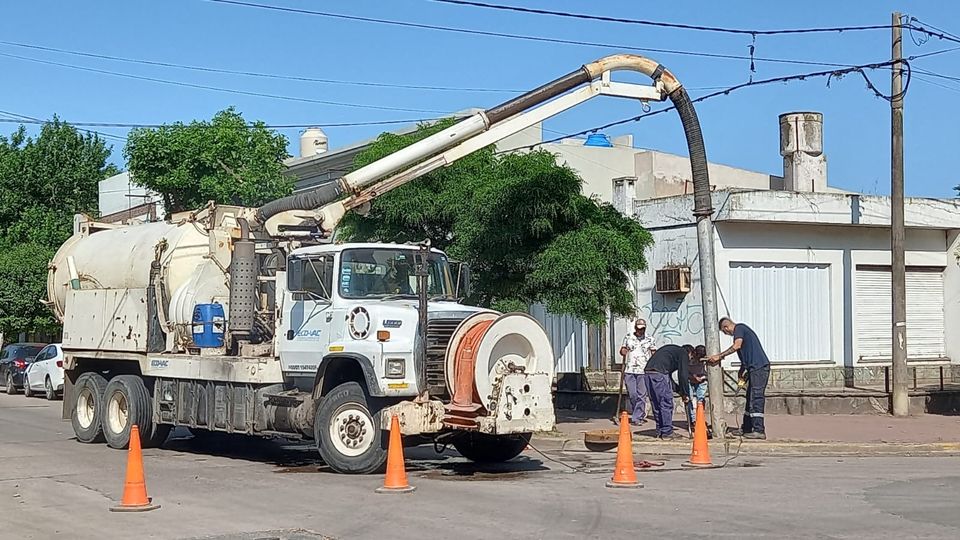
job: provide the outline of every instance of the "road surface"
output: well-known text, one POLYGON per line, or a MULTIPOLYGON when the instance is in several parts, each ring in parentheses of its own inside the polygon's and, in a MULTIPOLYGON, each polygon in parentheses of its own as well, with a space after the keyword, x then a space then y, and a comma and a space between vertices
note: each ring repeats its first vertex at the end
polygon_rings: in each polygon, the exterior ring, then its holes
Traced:
POLYGON ((450 450, 439 456, 427 447, 407 451, 409 477, 417 492, 405 495, 375 495, 380 476, 343 476, 326 472, 309 446, 239 438, 225 447, 205 446, 177 431, 162 449, 144 450, 148 492, 162 508, 142 515, 107 512, 122 495, 126 453, 100 445, 82 445, 73 440, 69 423, 59 421, 59 402, 3 394, 0 398, 0 539, 32 538, 293 539, 340 538, 436 539, 687 538, 960 538, 960 458, 738 458, 722 469, 703 471, 642 472, 643 490, 611 490, 604 487, 614 456, 579 452, 549 453, 549 457, 578 468, 579 473, 528 450, 512 464, 492 469, 478 469, 450 450))

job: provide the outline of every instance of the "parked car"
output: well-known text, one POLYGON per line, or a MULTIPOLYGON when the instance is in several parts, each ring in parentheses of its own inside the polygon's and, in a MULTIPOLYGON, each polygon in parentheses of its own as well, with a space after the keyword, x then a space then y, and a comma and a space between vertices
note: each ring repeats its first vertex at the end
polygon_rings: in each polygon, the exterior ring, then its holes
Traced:
POLYGON ((30 343, 15 343, 4 347, 0 355, 0 384, 4 385, 7 393, 12 395, 18 393, 23 386, 23 375, 38 353, 44 348, 46 344, 30 343))
POLYGON ((41 350, 36 356, 33 362, 28 367, 24 375, 24 392, 28 397, 43 392, 48 400, 54 400, 62 393, 64 381, 63 354, 60 344, 50 344, 41 350))

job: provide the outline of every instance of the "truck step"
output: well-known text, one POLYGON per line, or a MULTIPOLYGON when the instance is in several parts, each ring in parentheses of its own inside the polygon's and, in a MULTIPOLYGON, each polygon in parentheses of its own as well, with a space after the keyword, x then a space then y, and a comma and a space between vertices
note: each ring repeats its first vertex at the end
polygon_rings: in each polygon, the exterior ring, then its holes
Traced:
POLYGON ((271 405, 285 407, 296 407, 302 404, 310 395, 310 394, 296 390, 291 390, 284 392, 263 394, 266 399, 266 404, 271 405))

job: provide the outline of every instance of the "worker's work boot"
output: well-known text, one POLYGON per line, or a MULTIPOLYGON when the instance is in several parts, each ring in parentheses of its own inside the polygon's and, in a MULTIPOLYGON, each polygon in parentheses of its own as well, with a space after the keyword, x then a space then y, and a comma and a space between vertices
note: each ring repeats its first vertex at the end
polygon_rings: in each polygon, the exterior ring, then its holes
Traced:
POLYGON ((750 432, 744 434, 742 437, 746 439, 763 440, 767 439, 765 433, 761 432, 750 432))

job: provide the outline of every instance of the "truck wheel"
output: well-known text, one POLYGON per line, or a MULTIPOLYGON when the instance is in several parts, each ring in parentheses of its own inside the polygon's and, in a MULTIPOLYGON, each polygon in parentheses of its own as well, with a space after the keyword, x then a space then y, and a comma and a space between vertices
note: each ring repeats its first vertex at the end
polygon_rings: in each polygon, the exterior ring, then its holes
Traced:
POLYGON ((82 373, 77 380, 73 394, 75 400, 71 416, 71 421, 75 435, 78 441, 85 443, 104 442, 102 426, 103 397, 107 383, 106 379, 98 373, 92 372, 82 373))
POLYGON ((152 418, 152 401, 142 379, 134 375, 117 375, 107 384, 103 399, 103 431, 107 444, 113 448, 124 449, 129 446, 131 426, 136 424, 140 432, 141 445, 147 446, 152 442, 155 434, 152 418))
POLYGON ((493 435, 471 432, 467 432, 453 440, 453 445, 461 455, 472 461, 480 463, 495 463, 504 462, 516 457, 525 449, 529 442, 532 434, 528 433, 513 435, 493 435))
POLYGON ((336 387, 319 401, 315 415, 314 432, 319 452, 325 463, 336 472, 354 474, 366 474, 383 470, 387 456, 386 447, 387 438, 383 436, 381 425, 382 412, 378 409, 371 411, 370 400, 361 386, 354 382, 347 382, 336 387))

